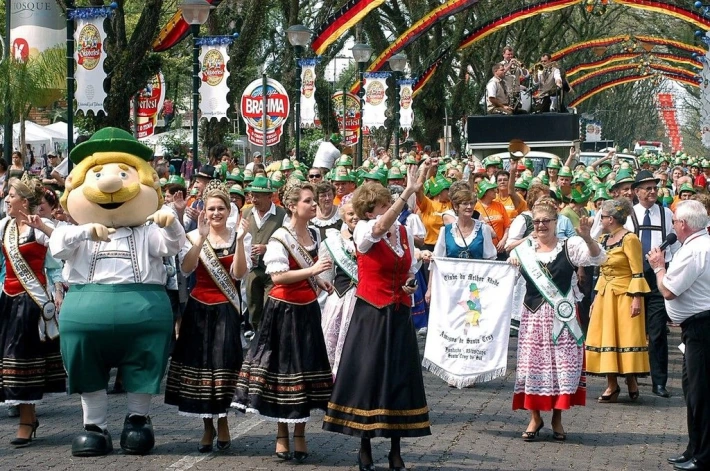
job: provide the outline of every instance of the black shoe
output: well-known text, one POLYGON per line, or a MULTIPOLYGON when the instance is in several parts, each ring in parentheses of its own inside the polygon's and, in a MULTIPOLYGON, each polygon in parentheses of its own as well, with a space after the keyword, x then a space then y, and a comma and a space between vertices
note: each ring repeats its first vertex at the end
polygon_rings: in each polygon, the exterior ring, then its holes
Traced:
POLYGON ((680 463, 684 463, 692 459, 688 457, 684 454, 682 454, 677 456, 671 457, 667 459, 668 463, 673 464, 680 463))
POLYGON ((666 386, 653 386, 652 391, 654 395, 664 398, 669 398, 670 394, 665 387, 666 386))
POLYGON ((79 457, 87 457, 107 455, 113 451, 111 436, 107 430, 103 430, 98 426, 91 424, 84 425, 84 433, 78 435, 73 439, 72 446, 72 455, 79 457))
POLYGON ((372 463, 367 464, 363 464, 360 456, 358 454, 358 467, 359 471, 376 471, 376 466, 372 463))
POLYGON ((695 459, 691 459, 683 463, 676 463, 673 468, 674 470, 683 471, 699 471, 705 469, 697 464, 697 462, 695 459))
POLYGON ((30 435, 26 438, 18 437, 15 438, 9 443, 17 448, 23 448, 29 446, 34 438, 36 438, 36 430, 39 425, 38 420, 33 423, 19 423, 20 426, 30 427, 31 429, 30 435))
POLYGON ((217 450, 221 451, 225 451, 231 447, 231 440, 225 441, 216 440, 216 446, 217 450))
POLYGON ((121 448, 128 454, 145 455, 154 447, 155 441, 153 429, 151 420, 149 416, 132 415, 134 416, 127 415, 124 421, 124 427, 121 435, 120 444, 121 448))
POLYGON ((542 420, 540 424, 535 431, 531 432, 527 431, 523 432, 522 437, 524 441, 529 441, 527 442, 535 441, 537 438, 541 429, 544 427, 544 423, 542 420))
MULTIPOLYGON (((309 453, 304 451, 302 451, 294 450, 293 456, 296 461, 301 462, 305 460, 309 455, 309 453)), ((303 435, 299 435, 301 436, 294 435, 294 449, 295 447, 295 439, 298 438, 303 438, 305 442, 305 436, 303 435)))
POLYGON ((616 389, 612 394, 608 395, 603 395, 598 398, 598 403, 616 403, 621 390, 618 384, 616 389))
MULTIPOLYGON (((275 453, 278 458, 282 460, 287 461, 292 460, 293 456, 290 451, 276 451, 275 453)), ((278 439, 287 438, 289 437, 287 436, 277 436, 277 441, 278 443, 278 439)))
MULTIPOLYGON (((407 469, 404 464, 403 462, 402 462, 402 466, 395 466, 394 463, 394 459, 391 453, 388 455, 389 469, 393 471, 407 471, 407 469)), ((402 461, 402 460, 400 455, 399 460, 402 461)))
MULTIPOLYGON (((213 442, 216 436, 217 436, 217 432, 215 428, 213 426, 212 431, 212 439, 209 444, 199 444, 198 449, 199 453, 209 453, 213 451, 213 442)), ((218 444, 220 443, 219 441, 218 444)))

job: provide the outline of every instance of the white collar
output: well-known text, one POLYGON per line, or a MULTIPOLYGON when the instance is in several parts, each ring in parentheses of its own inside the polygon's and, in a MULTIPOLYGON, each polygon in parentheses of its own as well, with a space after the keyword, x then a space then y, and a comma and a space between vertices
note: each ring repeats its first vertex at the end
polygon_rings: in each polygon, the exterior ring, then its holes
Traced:
POLYGON ((264 214, 264 217, 260 217, 257 208, 255 207, 252 208, 252 211, 255 217, 259 219, 265 219, 263 218, 267 216, 265 215, 276 215, 276 207, 274 203, 272 202, 270 207, 268 211, 264 214))

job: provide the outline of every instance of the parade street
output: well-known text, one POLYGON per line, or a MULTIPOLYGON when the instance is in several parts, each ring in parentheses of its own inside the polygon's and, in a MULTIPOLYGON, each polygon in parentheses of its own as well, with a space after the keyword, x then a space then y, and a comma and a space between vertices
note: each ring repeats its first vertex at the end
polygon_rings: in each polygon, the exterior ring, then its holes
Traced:
MULTIPOLYGON (((432 425, 432 436, 402 440, 402 454, 408 467, 415 470, 671 470, 665 458, 683 452, 687 439, 685 407, 680 384, 682 356, 677 347, 680 337, 678 328, 671 328, 668 383, 671 399, 662 399, 651 394, 650 378, 639 379, 641 395, 639 402, 631 403, 622 380, 619 404, 598 404, 596 398, 604 391, 605 379, 597 377, 588 378, 587 406, 564 412, 563 421, 568 437, 566 442, 554 442, 549 424, 550 413, 543 414, 545 425, 537 442, 526 443, 519 437, 530 419, 526 411, 511 411, 511 401, 515 371, 516 338, 511 340, 507 375, 503 378, 462 390, 451 388, 432 374, 425 372, 424 378, 432 425)), ((56 394, 45 397, 44 403, 37 408, 39 426, 36 438, 28 448, 14 449, 8 445, 17 430, 17 418, 0 417, 0 470, 172 470, 355 470, 359 439, 322 431, 322 412, 313 417, 306 429, 310 455, 304 463, 283 462, 274 457, 275 425, 255 415, 229 414, 233 445, 226 452, 198 453, 196 448, 202 432, 201 420, 179 416, 176 408, 164 405, 162 396, 154 396, 152 414, 156 437, 156 448, 148 456, 129 456, 120 451, 119 441, 125 410, 125 395, 110 395, 109 429, 112 433, 114 452, 108 456, 95 458, 75 458, 70 453, 71 438, 81 429, 81 409, 79 397, 56 394)), ((387 469, 388 440, 373 440, 373 457, 378 469, 387 469)))

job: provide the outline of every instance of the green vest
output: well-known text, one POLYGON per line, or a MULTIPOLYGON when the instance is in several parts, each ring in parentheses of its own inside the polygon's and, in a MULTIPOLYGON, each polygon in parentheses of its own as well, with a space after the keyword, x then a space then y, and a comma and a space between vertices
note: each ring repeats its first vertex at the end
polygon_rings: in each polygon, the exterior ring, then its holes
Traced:
MULTIPOLYGON (((267 245, 271 236, 278 228, 282 227, 286 212, 281 206, 275 206, 276 214, 269 217, 259 229, 257 226, 253 210, 254 209, 248 211, 246 218, 249 224, 249 232, 252 238, 252 244, 256 244, 267 245)), ((266 269, 261 255, 254 267, 254 268, 258 267, 262 269, 266 269)))

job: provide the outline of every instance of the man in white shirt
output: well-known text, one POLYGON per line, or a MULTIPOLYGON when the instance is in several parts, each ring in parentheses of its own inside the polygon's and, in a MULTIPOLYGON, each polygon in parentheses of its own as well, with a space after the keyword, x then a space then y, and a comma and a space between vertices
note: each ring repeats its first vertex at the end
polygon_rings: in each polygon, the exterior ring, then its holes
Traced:
POLYGON ((665 299, 668 314, 672 321, 681 325, 684 348, 682 384, 687 408, 687 419, 689 439, 686 449, 681 455, 667 459, 678 470, 710 470, 710 378, 710 237, 706 229, 710 222, 704 207, 699 201, 681 201, 677 206, 673 222, 681 246, 666 269, 665 254, 655 247, 648 256, 648 262, 656 277, 658 289, 665 299))
POLYGON ((509 98, 507 89, 503 79, 505 75, 505 67, 500 63, 496 63, 492 68, 493 76, 486 85, 487 107, 488 114, 504 114, 508 115, 513 113, 513 108, 509 104, 509 98))
POLYGON ((541 103, 536 107, 536 112, 550 112, 552 107, 555 111, 559 111, 558 95, 563 86, 561 72, 556 63, 551 61, 549 54, 546 53, 541 56, 540 62, 541 66, 533 76, 533 84, 539 87, 539 95, 542 99, 541 103))

